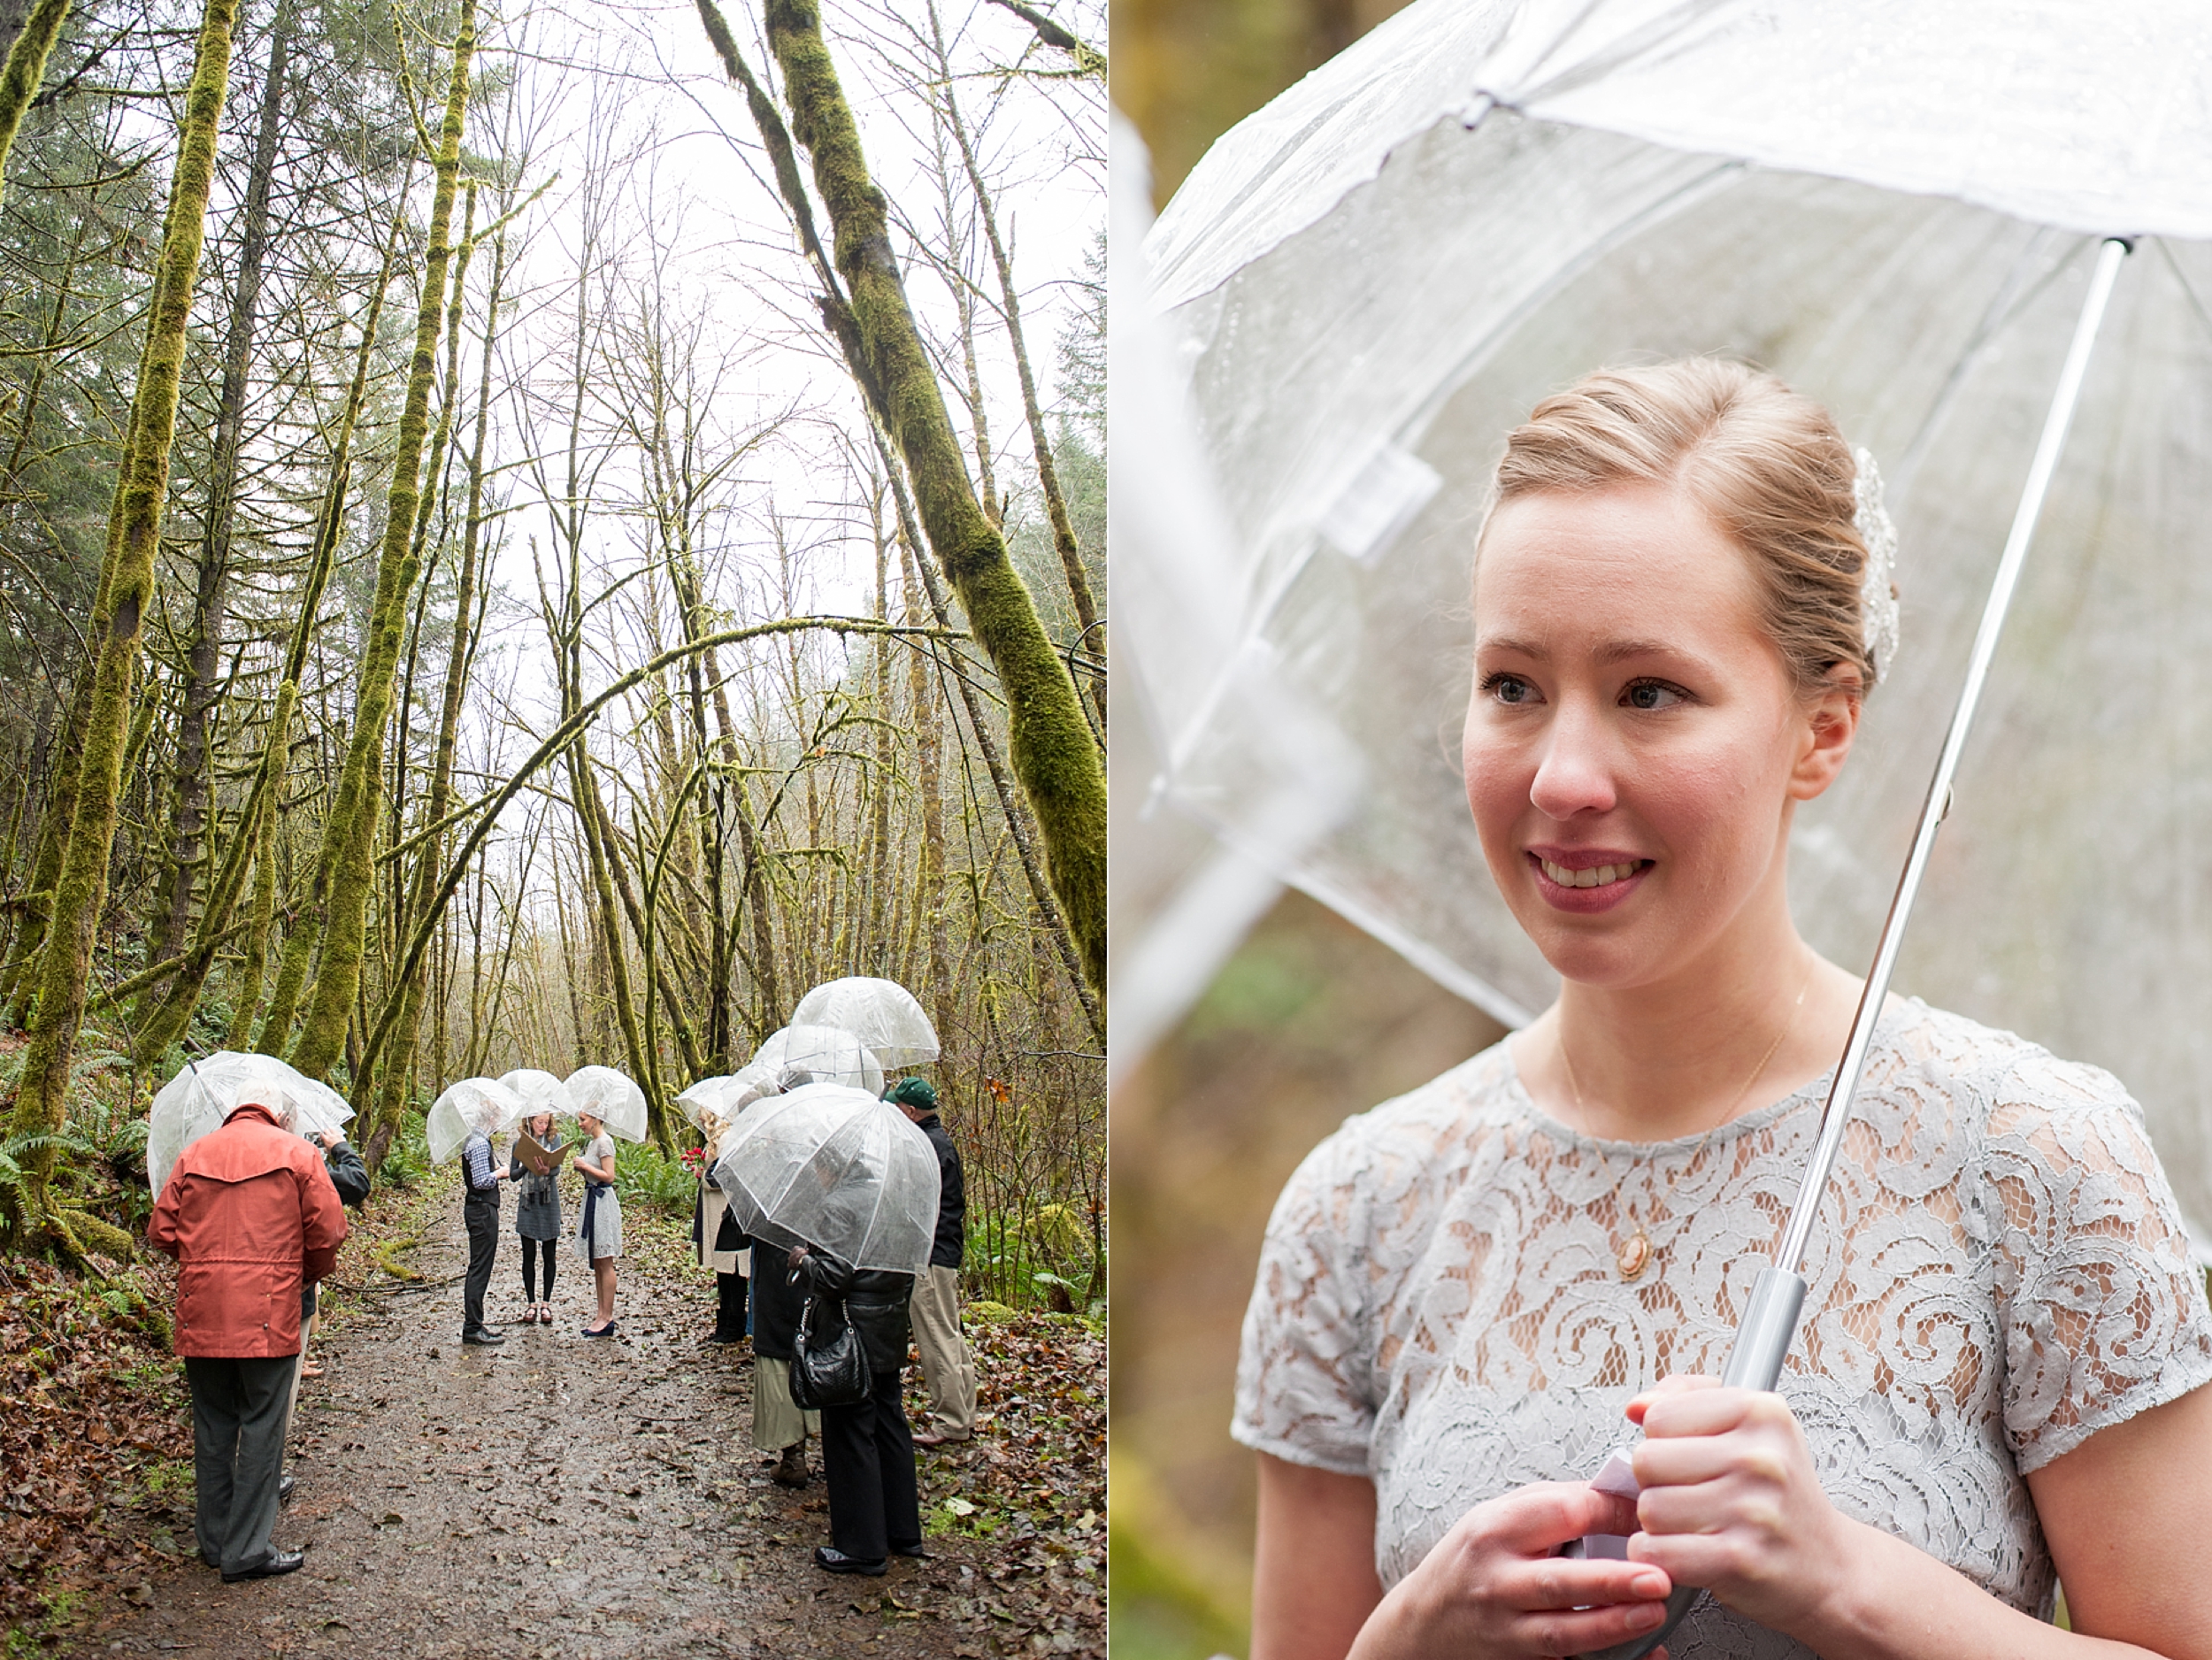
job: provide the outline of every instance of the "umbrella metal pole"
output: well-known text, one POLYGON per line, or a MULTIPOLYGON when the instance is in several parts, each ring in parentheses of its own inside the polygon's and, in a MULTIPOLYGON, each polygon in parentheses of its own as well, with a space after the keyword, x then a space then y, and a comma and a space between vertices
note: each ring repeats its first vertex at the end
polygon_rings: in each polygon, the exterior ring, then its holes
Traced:
MULTIPOLYGON (((1980 621, 1962 686, 1826 1103, 1821 1126, 1774 1264, 1761 1271, 1722 1375, 1724 1386, 1774 1390, 1793 1338, 1807 1287, 1799 1270, 1845 1132, 1909 920, 1940 825, 1949 810, 1952 785, 2053 474, 2062 450, 2096 338, 2122 262, 2133 244, 2116 236, 2102 242, 2091 283, 1980 621)), ((1657 1632, 1586 1656, 1585 1660, 1638 1660, 1665 1640, 1700 1594, 1700 1587, 1678 1586, 1668 1599, 1668 1618, 1657 1632)))

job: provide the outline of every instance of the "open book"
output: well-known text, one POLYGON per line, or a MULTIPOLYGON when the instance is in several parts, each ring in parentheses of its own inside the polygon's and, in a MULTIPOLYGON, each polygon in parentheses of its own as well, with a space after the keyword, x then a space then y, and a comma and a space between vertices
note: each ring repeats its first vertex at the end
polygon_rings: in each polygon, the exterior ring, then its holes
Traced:
POLYGON ((565 1144, 558 1142, 549 1148, 541 1145, 526 1131, 518 1131, 513 1144, 513 1156, 535 1175, 543 1176, 557 1172, 565 1144))

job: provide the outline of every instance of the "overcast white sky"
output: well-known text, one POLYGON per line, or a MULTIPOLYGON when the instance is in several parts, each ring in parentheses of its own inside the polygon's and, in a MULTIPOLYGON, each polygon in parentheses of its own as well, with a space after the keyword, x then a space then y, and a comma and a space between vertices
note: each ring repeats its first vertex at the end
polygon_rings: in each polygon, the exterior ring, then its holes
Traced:
MULTIPOLYGON (((856 397, 803 303, 807 272, 775 197, 741 93, 726 80, 689 0, 634 4, 534 5, 526 19, 488 29, 482 65, 521 76, 526 117, 541 133, 528 175, 532 188, 557 172, 560 180, 529 216, 527 248, 508 292, 528 296, 501 348, 506 367, 556 381, 565 367, 589 181, 607 178, 610 156, 635 157, 615 210, 625 227, 613 240, 628 267, 642 273, 656 240, 667 249, 664 281, 679 310, 701 305, 710 313, 710 357, 734 361, 716 398, 716 423, 733 433, 797 406, 863 435, 856 397)), ((1055 398, 1057 342, 1077 301, 1071 284, 1105 216, 1105 96, 1094 85, 1042 86, 990 73, 995 65, 1065 69, 1065 56, 1039 48, 1027 25, 984 0, 941 0, 940 17, 954 48, 963 111, 975 128, 1022 294, 1025 331, 1042 396, 1055 398)), ((827 424, 801 424, 733 473, 718 526, 733 548, 762 542, 771 500, 806 549, 804 610, 865 612, 872 596, 872 547, 850 519, 834 437, 827 424)), ((893 0, 878 8, 831 0, 830 42, 879 183, 930 234, 942 211, 926 171, 927 111, 899 74, 902 24, 927 27, 924 0, 893 0)), ((540 734, 549 728, 552 701, 529 543, 551 549, 544 511, 526 504, 512 514, 495 579, 525 610, 491 634, 480 672, 540 734)), ((995 317, 984 319, 981 365, 1001 489, 1033 473, 1014 368, 995 317)), ((908 290, 926 329, 952 337, 952 302, 938 275, 918 261, 908 265, 908 290)), ((609 575, 634 560, 634 528, 609 514, 588 542, 609 575)), ((772 72, 751 0, 726 0, 725 12, 757 76, 772 72)), ((1103 4, 1056 0, 1052 12, 1087 38, 1103 38, 1103 4)), ((527 450, 518 405, 509 403, 494 448, 511 464, 527 450)), ((473 113, 471 147, 489 148, 497 111, 473 113)), ((481 253, 469 278, 479 308, 490 260, 481 253)), ((720 603, 765 615, 726 587, 720 603)), ((603 488, 620 491, 624 462, 603 475, 603 488)), ((534 493, 520 470, 510 475, 518 500, 534 493)), ((965 410, 947 387, 956 424, 966 436, 965 410)), ((512 734, 502 745, 511 762, 522 747, 512 734)))

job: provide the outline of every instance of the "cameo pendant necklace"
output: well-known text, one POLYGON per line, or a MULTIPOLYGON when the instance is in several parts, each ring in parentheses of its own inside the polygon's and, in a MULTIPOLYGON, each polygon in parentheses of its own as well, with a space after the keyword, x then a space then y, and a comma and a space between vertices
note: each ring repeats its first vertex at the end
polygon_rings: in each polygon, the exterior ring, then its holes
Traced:
MULTIPOLYGON (((1789 1018, 1754 1067, 1720 1118, 1708 1129, 1686 1163, 1695 1163, 1717 1129, 1735 1117, 1742 1103, 1793 1028, 1817 966, 1817 962, 1807 973, 1792 1006, 1789 1018)), ((1644 1221, 1627 1212, 1634 1232, 1616 1249, 1616 1266, 1624 1282, 1634 1282, 1649 1265, 1657 1249, 1647 1233, 1644 1221)), ((1558 1047, 1579 1115, 1586 1121, 1587 1107, 1563 1036, 1558 1047)), ((1652 1210, 1653 1183, 1647 1169, 1646 1186, 1646 1211, 1652 1210)), ((1635 1163, 1644 1164, 1647 1159, 1640 1157, 1635 1163)))

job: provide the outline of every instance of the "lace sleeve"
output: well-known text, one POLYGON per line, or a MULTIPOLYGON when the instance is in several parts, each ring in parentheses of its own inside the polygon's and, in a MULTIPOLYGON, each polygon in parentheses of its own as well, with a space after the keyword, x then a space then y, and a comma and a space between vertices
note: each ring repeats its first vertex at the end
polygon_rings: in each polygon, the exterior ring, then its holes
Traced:
POLYGON ((2144 1129, 2139 1109, 2109 1074, 2038 1054, 1996 1092, 1989 1123, 1986 1179, 1997 1236, 1997 1283, 2005 1342, 2004 1415, 2007 1437, 2023 1474, 2041 1467, 2102 1430, 2212 1381, 2212 1324, 2203 1278, 2191 1258, 2178 1206, 2144 1129))
POLYGON ((1272 1212, 1243 1327, 1232 1435, 1245 1445, 1294 1463, 1348 1475, 1370 1475, 1370 1442, 1377 1407, 1371 1391, 1373 1346, 1357 1263, 1364 1256, 1356 1119, 1313 1149, 1287 1183, 1272 1212))

